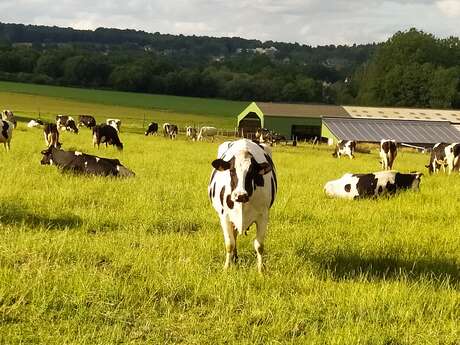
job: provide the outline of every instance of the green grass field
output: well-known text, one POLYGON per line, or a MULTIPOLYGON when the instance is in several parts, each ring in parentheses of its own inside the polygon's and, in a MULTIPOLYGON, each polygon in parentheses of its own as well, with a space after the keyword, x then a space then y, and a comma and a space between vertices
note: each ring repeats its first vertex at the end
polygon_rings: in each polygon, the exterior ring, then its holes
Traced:
MULTIPOLYGON (((326 181, 340 177, 343 173, 376 171, 379 167, 377 153, 357 155, 355 160, 332 158, 329 147, 279 146, 272 151, 279 182, 278 195, 271 213, 265 259, 267 270, 264 276, 258 275, 253 245, 254 228, 238 240, 240 263, 227 272, 222 271, 225 253, 219 222, 207 196, 207 185, 218 143, 192 143, 181 137, 173 143, 161 137, 145 137, 136 132, 136 126, 120 135, 126 149, 121 154, 111 148, 93 149, 89 130, 83 128, 80 134, 63 133, 61 139, 66 149, 73 148, 107 157, 116 157, 137 174, 136 178, 123 180, 62 174, 54 166, 40 166, 40 150, 45 148, 41 129, 28 129, 21 122, 14 133, 11 152, 5 152, 0 146, 0 344, 286 344, 460 344, 460 247, 459 230, 460 175, 423 176, 420 193, 406 192, 389 199, 349 201, 326 198, 322 189, 326 181)), ((425 170, 428 155, 403 151, 397 157, 395 168, 402 171, 425 170)), ((43 112, 50 114, 65 104, 83 112, 89 104, 40 97, 43 112)), ((28 95, 16 95, 18 104, 29 100, 28 95)), ((135 115, 126 112, 125 122, 135 115)), ((11 95, 2 93, 0 102, 11 95)), ((24 106, 24 117, 31 116, 24 106)), ((99 110, 115 109, 108 105, 99 110)))

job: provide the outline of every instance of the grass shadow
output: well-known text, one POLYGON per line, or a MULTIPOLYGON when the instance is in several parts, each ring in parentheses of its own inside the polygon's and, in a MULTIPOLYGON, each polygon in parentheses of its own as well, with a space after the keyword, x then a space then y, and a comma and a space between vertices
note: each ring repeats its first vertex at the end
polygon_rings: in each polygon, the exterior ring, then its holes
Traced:
POLYGON ((456 289, 460 289, 460 268, 455 261, 444 258, 438 258, 426 257, 409 260, 393 256, 376 255, 366 256, 351 252, 321 253, 309 253, 303 250, 299 250, 298 255, 307 260, 316 264, 321 271, 325 272, 334 279, 339 280, 352 280, 356 279, 379 280, 392 280, 407 279, 415 281, 425 278, 437 284, 448 283, 454 285, 456 289))
POLYGON ((75 228, 81 226, 83 222, 81 218, 72 214, 67 214, 49 217, 42 215, 36 214, 18 205, 10 203, 2 203, 0 206, 0 225, 19 225, 23 224, 29 227, 43 227, 50 230, 61 230, 71 228, 75 228))

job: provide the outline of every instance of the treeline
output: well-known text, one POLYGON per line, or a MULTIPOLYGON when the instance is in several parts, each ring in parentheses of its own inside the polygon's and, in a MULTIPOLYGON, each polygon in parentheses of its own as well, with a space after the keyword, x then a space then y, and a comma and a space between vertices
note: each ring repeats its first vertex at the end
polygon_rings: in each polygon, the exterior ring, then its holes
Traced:
POLYGON ((252 100, 282 102, 315 102, 380 106, 397 106, 451 108, 460 107, 459 79, 460 75, 460 46, 458 38, 441 39, 415 29, 397 33, 384 44, 314 47, 292 43, 225 38, 168 35, 138 31, 99 28, 93 31, 64 28, 0 23, 0 79, 25 82, 122 90, 127 91, 240 100, 252 100))

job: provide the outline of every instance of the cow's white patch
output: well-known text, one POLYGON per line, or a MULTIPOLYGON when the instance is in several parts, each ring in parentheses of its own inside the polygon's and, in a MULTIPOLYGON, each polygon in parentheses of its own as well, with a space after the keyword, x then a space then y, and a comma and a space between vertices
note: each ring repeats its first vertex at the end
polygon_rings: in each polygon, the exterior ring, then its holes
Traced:
POLYGON ((117 165, 116 169, 118 170, 116 171, 120 171, 120 165, 117 165))
POLYGON ((84 153, 77 151, 75 151, 75 155, 78 156, 82 155, 84 153))
POLYGON ((96 162, 99 162, 100 160, 100 158, 98 157, 96 157, 96 162))

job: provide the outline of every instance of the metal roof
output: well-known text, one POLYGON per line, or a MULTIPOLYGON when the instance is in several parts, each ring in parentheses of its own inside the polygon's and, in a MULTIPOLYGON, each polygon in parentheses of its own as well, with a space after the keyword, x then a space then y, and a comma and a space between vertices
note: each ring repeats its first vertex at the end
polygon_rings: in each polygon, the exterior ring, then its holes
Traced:
POLYGON ((343 108, 347 111, 350 116, 356 118, 392 119, 399 120, 411 120, 434 121, 448 121, 454 123, 460 123, 460 110, 423 109, 417 108, 407 108, 385 107, 373 107, 351 106, 344 106, 343 108))
POLYGON ((256 102, 257 106, 259 107, 263 114, 263 116, 274 117, 310 117, 319 118, 323 116, 338 117, 351 117, 344 108, 340 106, 331 105, 305 104, 298 104, 276 103, 260 102, 256 102))
POLYGON ((460 133, 450 122, 436 121, 402 120, 343 118, 336 118, 330 117, 328 118, 323 118, 323 122, 336 138, 344 140, 353 140, 365 142, 378 142, 383 139, 393 139, 400 143, 427 144, 434 144, 440 142, 448 142, 446 143, 460 142, 460 133))

